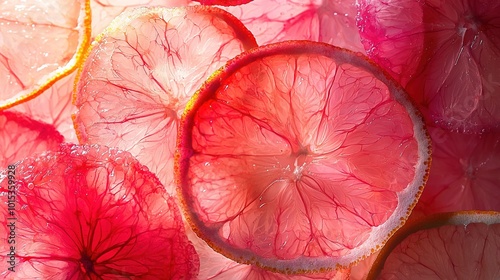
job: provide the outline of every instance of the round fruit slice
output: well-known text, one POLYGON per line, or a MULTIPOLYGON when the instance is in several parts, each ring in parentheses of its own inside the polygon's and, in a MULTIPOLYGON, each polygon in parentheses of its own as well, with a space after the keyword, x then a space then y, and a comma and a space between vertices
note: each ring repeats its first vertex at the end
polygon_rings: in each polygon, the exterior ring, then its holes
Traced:
POLYGON ((500 129, 500 73, 497 68, 500 63, 500 2, 496 0, 430 0, 422 1, 400 0, 393 1, 363 0, 359 2, 359 26, 368 54, 392 74, 405 88, 415 100, 429 123, 436 123, 449 130, 471 133, 500 129))
POLYGON ((8 108, 39 95, 59 79, 67 75, 76 68, 82 59, 83 53, 90 43, 90 0, 51 0, 49 5, 43 1, 29 0, 21 3, 14 1, 3 1, 0 5, 0 78, 1 89, 0 94, 0 110, 8 108))
POLYGON ((216 250, 235 260, 285 272, 303 272, 348 265, 373 252, 405 221, 420 194, 426 179, 430 161, 429 141, 422 120, 402 89, 362 55, 325 44, 306 41, 292 41, 262 47, 245 53, 231 61, 204 84, 188 105, 183 117, 179 139, 176 172, 188 218, 198 234, 216 250))
POLYGON ((187 238, 180 213, 173 199, 165 191, 158 179, 127 152, 96 146, 81 146, 64 144, 59 151, 46 153, 34 158, 28 158, 0 173, 0 189, 4 206, 0 217, 4 226, 15 222, 12 228, 1 226, 0 233, 6 240, 0 245, 1 261, 15 267, 15 273, 4 268, 0 275, 12 279, 191 279, 196 276, 199 263, 197 254, 187 238), (14 249, 10 248, 11 240, 15 242, 14 249))
POLYGON ((428 127, 434 148, 432 165, 426 187, 415 209, 427 215, 432 213, 468 210, 489 210, 500 211, 500 132, 494 132, 484 133, 479 135, 475 134, 466 135, 461 133, 449 132, 439 127, 428 127))
POLYGON ((21 113, 12 111, 0 111, 0 170, 6 169, 11 164, 26 157, 30 156, 34 153, 41 152, 48 150, 59 150, 59 144, 63 142, 64 138, 52 125, 36 121, 21 113))
POLYGON ((380 253, 367 279, 498 279, 500 275, 500 212, 474 212, 464 212, 437 214, 406 225, 391 238, 380 253))
POLYGON ((79 111, 74 116, 75 126, 80 142, 103 144, 116 147, 130 152, 158 176, 161 181, 169 191, 174 192, 173 173, 173 158, 177 134, 178 120, 188 100, 205 79, 228 60, 245 50, 256 46, 255 40, 246 28, 235 18, 228 13, 217 8, 198 6, 172 9, 160 8, 141 8, 126 12, 116 19, 97 40, 84 65, 77 87, 75 103, 79 111))
POLYGON ((244 5, 224 8, 243 22, 253 33, 260 45, 288 40, 310 40, 328 43, 355 51, 364 52, 364 48, 361 42, 356 24, 356 0, 350 0, 294 1, 283 0, 256 0, 244 5))

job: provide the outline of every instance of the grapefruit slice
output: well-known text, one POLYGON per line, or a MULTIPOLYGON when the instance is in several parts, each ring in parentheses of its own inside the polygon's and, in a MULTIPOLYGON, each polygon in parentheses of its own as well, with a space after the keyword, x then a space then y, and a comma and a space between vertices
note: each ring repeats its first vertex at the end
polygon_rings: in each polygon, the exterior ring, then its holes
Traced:
POLYGON ((0 109, 6 109, 30 99, 40 94, 61 78, 71 73, 83 59, 83 53, 90 42, 90 0, 67 1, 63 0, 51 0, 49 4, 42 1, 31 0, 20 3, 13 1, 2 1, 0 8, 0 81, 2 87, 0 91, 0 109))
POLYGON ((255 40, 246 28, 235 18, 225 11, 211 7, 198 6, 171 9, 163 8, 141 8, 126 12, 116 19, 96 41, 84 65, 77 85, 75 101, 78 110, 74 117, 74 123, 80 143, 99 143, 129 151, 158 176, 163 184, 173 193, 173 158, 176 140, 178 121, 186 103, 194 92, 209 75, 231 58, 245 50, 256 46, 255 40))
POLYGON ((253 49, 232 60, 205 83, 189 103, 183 117, 179 136, 176 172, 186 214, 195 231, 216 250, 234 260, 288 273, 302 272, 346 266, 372 253, 405 221, 420 194, 426 179, 430 161, 429 141, 422 120, 402 89, 362 55, 325 44, 306 41, 290 41, 253 49))
POLYGON ((500 72, 496 70, 500 64, 500 24, 500 2, 493 0, 482 1, 468 0, 436 0, 416 1, 400 0, 394 1, 360 0, 359 26, 368 54, 392 74, 406 89, 415 100, 429 123, 437 123, 448 130, 475 133, 485 130, 498 130, 500 126, 500 72))
POLYGON ((356 24, 356 0, 314 0, 310 1, 262 0, 255 0, 247 4, 224 8, 243 22, 253 33, 260 45, 288 40, 310 40, 328 43, 355 51, 364 52, 356 24))
POLYGON ((10 111, 0 111, 0 170, 6 169, 8 165, 13 164, 17 161, 29 156, 34 153, 49 150, 58 150, 59 144, 63 142, 63 136, 52 125, 36 121, 21 113, 10 111))
POLYGON ((500 133, 496 132, 484 133, 480 135, 473 134, 469 135, 447 131, 437 127, 429 127, 434 149, 433 156, 433 164, 430 170, 429 177, 426 187, 416 207, 418 211, 427 215, 439 212, 448 212, 466 210, 489 210, 500 211, 500 155, 500 133))
POLYGON ((471 211, 469 212, 443 213, 428 217, 407 225, 393 236, 380 253, 367 279, 498 279, 500 275, 500 212, 487 212, 471 211))
MULTIPOLYGON (((9 170, 14 177, 7 177, 7 169, 0 174, 0 189, 3 203, 7 203, 7 195, 12 180, 15 187, 15 210, 2 209, 1 221, 5 226, 15 218, 15 258, 15 273, 3 268, 0 275, 13 279, 192 279, 196 276, 199 264, 197 255, 184 230, 180 213, 172 197, 167 194, 158 179, 128 153, 95 145, 91 146, 63 145, 60 150, 25 159, 9 170)), ((9 243, 3 241, 0 246, 2 264, 11 261, 9 243)), ((0 232, 4 238, 8 235, 3 225, 0 232)))

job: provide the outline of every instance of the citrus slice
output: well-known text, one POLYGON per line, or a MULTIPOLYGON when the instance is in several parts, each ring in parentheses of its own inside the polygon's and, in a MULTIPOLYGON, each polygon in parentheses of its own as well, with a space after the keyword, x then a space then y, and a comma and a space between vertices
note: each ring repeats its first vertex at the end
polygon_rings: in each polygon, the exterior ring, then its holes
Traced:
POLYGON ((405 221, 422 190, 430 163, 429 141, 422 120, 402 89, 363 56, 330 45, 305 41, 290 41, 253 49, 232 60, 205 83, 188 105, 181 123, 176 164, 176 173, 188 219, 199 235, 216 250, 234 260, 288 273, 301 272, 347 266, 373 252, 405 221))
POLYGON ((56 81, 73 71, 81 61, 83 53, 88 46, 90 38, 90 7, 89 0, 77 0, 73 1, 59 0, 52 0, 48 3, 44 1, 31 0, 20 3, 13 1, 3 1, 0 6, 0 83, 2 87, 0 93, 0 109, 8 108, 39 95, 56 81))
POLYGON ((482 1, 468 0, 433 0, 419 1, 399 0, 395 1, 361 0, 359 8, 359 24, 368 54, 392 74, 405 88, 415 100, 429 123, 437 123, 448 130, 475 133, 485 130, 498 130, 500 126, 500 72, 496 70, 500 64, 500 24, 500 2, 493 0, 482 1))
POLYGON ((63 144, 60 150, 25 159, 0 173, 0 190, 4 206, 0 218, 5 226, 14 221, 15 227, 7 232, 7 226, 0 227, 0 233, 5 238, 0 247, 2 263, 15 267, 15 273, 3 268, 0 275, 10 279, 192 279, 196 276, 199 264, 198 257, 186 235, 180 213, 172 197, 167 194, 158 179, 127 152, 96 146, 80 146, 63 144), (7 208, 8 194, 12 195, 11 191, 15 191, 12 209, 7 208), (15 241, 14 249, 9 248, 13 243, 8 240, 15 241))
POLYGON ((260 45, 288 40, 310 40, 328 43, 355 51, 364 52, 356 24, 356 0, 319 0, 310 1, 262 0, 255 0, 247 4, 238 6, 224 8, 243 22, 247 28, 252 31, 260 45))
POLYGON ((63 136, 51 125, 34 120, 27 116, 18 112, 8 111, 0 111, 0 170, 6 169, 8 165, 13 164, 17 161, 29 156, 34 153, 49 150, 58 150, 59 144, 63 142, 63 136))
POLYGON ((500 211, 500 154, 500 133, 496 132, 484 133, 479 135, 473 134, 469 135, 460 133, 450 132, 438 127, 428 127, 434 148, 433 157, 433 162, 426 187, 416 207, 418 211, 427 215, 439 212, 448 212, 466 210, 489 210, 500 211))
POLYGON ((470 212, 444 213, 431 216, 407 225, 395 234, 381 251, 369 275, 368 279, 495 279, 500 278, 500 212, 486 212, 472 211, 470 212))
POLYGON ((173 193, 173 160, 177 131, 178 121, 186 103, 194 92, 209 75, 231 58, 245 50, 256 46, 255 40, 246 28, 235 18, 225 11, 211 7, 197 6, 171 9, 163 8, 141 8, 126 12, 116 19, 96 41, 83 67, 77 86, 75 103, 78 111, 74 116, 75 127, 80 141, 84 143, 99 143, 129 151, 158 176, 163 184, 173 193))

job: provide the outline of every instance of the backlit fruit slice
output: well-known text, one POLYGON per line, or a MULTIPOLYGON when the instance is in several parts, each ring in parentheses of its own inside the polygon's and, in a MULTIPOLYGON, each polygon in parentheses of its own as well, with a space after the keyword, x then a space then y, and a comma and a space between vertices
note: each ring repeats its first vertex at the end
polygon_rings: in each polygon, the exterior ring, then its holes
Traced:
POLYGON ((362 0, 360 3, 359 24, 368 54, 401 82, 408 92, 417 102, 428 122, 436 123, 449 130, 471 133, 500 129, 500 72, 498 68, 500 62, 500 2, 496 0, 429 0, 421 1, 399 0, 394 1, 362 0))
POLYGON ((37 152, 42 152, 48 150, 57 150, 64 139, 62 135, 51 125, 36 121, 21 113, 8 111, 0 111, 0 170, 6 169, 8 165, 13 164, 17 161, 29 156, 37 152))
POLYGON ((115 20, 97 40, 85 63, 77 86, 76 103, 78 111, 73 118, 79 139, 82 143, 99 143, 129 151, 158 176, 167 189, 173 193, 173 158, 177 134, 178 120, 188 100, 205 79, 227 61, 245 50, 256 46, 255 40, 246 28, 235 18, 228 13, 217 8, 198 6, 172 9, 160 8, 143 8, 123 13, 120 17, 115 20))
POLYGON ((0 8, 0 109, 8 108, 39 95, 56 81, 68 74, 75 69, 82 59, 83 53, 88 46, 90 38, 90 7, 89 0, 53 0, 49 1, 30 0, 21 2, 15 1, 0 1, 0 8))
POLYGON ((34 158, 27 158, 0 174, 3 209, 0 217, 4 225, 13 221, 8 218, 16 218, 13 239, 15 242, 15 257, 9 256, 8 232, 5 226, 1 226, 0 233, 5 239, 0 246, 0 259, 4 265, 14 258, 16 273, 3 269, 0 275, 9 279, 83 279, 191 279, 196 276, 199 263, 198 257, 184 230, 181 215, 172 197, 167 194, 158 179, 127 152, 96 146, 63 145, 59 151, 46 153, 34 158), (15 185, 14 210, 7 209, 8 195, 15 185))
POLYGON ((461 133, 449 132, 443 129, 435 127, 428 127, 434 148, 433 161, 426 187, 415 209, 427 215, 438 212, 448 212, 466 210, 489 210, 500 211, 500 133, 496 132, 484 133, 480 135, 473 134, 465 135, 461 133))
POLYGON ((188 105, 181 123, 176 171, 188 219, 199 235, 216 250, 234 260, 284 272, 300 272, 346 266, 373 252, 405 221, 420 194, 427 176, 430 160, 429 142, 422 120, 402 89, 363 56, 330 45, 305 41, 290 41, 253 49, 232 60, 203 86, 188 105))
POLYGON ((355 51, 364 52, 364 48, 361 42, 356 24, 356 0, 323 0, 301 1, 275 0, 255 0, 247 4, 239 6, 224 8, 241 20, 253 33, 260 45, 288 40, 310 40, 328 43, 355 51))
POLYGON ((370 272, 368 279, 478 279, 500 279, 500 212, 470 212, 444 213, 428 217, 410 224, 406 225, 391 238, 381 252, 370 272))

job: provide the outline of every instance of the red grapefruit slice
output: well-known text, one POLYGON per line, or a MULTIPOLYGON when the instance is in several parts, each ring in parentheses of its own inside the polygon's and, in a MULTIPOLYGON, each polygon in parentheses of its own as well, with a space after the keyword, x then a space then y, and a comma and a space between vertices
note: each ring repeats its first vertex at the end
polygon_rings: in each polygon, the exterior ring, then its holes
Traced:
POLYGON ((74 117, 75 127, 81 143, 100 143, 129 151, 158 176, 167 189, 173 192, 173 157, 177 132, 178 121, 186 103, 194 92, 208 76, 229 59, 245 50, 256 46, 255 40, 246 28, 235 18, 228 13, 217 8, 199 6, 172 9, 160 8, 143 8, 126 12, 116 19, 97 40, 85 63, 78 83, 75 103, 78 109, 74 117))
POLYGON ((293 41, 266 46, 247 52, 231 61, 205 84, 192 99, 183 117, 179 139, 176 172, 188 219, 199 235, 216 250, 234 260, 284 272, 302 272, 346 266, 372 253, 405 221, 421 191, 427 176, 430 160, 429 141, 421 119, 404 92, 378 68, 366 60, 364 56, 325 44, 306 41, 293 41))
POLYGON ((417 1, 399 0, 395 1, 361 0, 360 5, 360 14, 359 26, 369 55, 386 69, 403 84, 408 92, 417 102, 429 123, 436 123, 449 130, 471 133, 486 130, 498 130, 500 126, 500 72, 496 70, 500 64, 500 2, 493 0, 482 1, 468 0, 435 0, 417 1))
POLYGON ((500 212, 459 212, 453 213, 438 214, 410 224, 399 231, 391 238, 381 252, 367 279, 498 279, 500 275, 500 212))
POLYGON ((59 144, 63 142, 63 136, 51 125, 34 120, 23 114, 11 111, 0 111, 0 170, 6 169, 8 165, 13 164, 17 161, 29 156, 34 153, 41 152, 48 150, 58 150, 59 144))
MULTIPOLYGON (((165 191, 158 179, 128 153, 95 145, 91 146, 62 145, 60 150, 25 159, 9 170, 12 177, 7 177, 7 170, 0 174, 0 190, 2 194, 2 203, 7 203, 7 194, 10 186, 15 186, 15 210, 2 209, 1 221, 5 225, 12 221, 7 218, 15 218, 14 272, 3 269, 0 275, 13 279, 192 279, 196 276, 199 264, 197 255, 185 233, 180 213, 174 201, 165 191)), ((7 255, 11 250, 7 241, 0 244, 1 260, 4 265, 11 257, 7 255)), ((7 237, 6 227, 2 225, 0 232, 1 236, 7 237)))
POLYGON ((443 129, 435 127, 429 127, 434 149, 433 156, 433 162, 426 187, 416 207, 421 212, 427 215, 438 212, 448 212, 466 210, 489 210, 500 211, 500 133, 494 132, 477 135, 465 135, 460 133, 448 132, 443 129))
POLYGON ((0 83, 2 87, 0 93, 0 110, 8 108, 35 97, 40 94, 61 78, 72 72, 82 60, 83 53, 88 46, 90 38, 90 7, 89 0, 68 1, 64 0, 53 0, 48 4, 42 1, 31 0, 20 3, 13 1, 3 1, 0 6, 0 83))
POLYGON ((364 52, 356 25, 356 0, 312 0, 308 1, 264 0, 255 0, 247 4, 239 6, 224 8, 243 22, 253 33, 260 45, 288 40, 310 40, 328 43, 355 51, 364 52))

